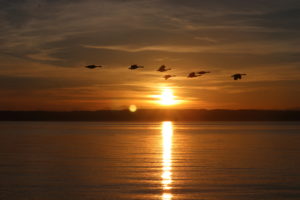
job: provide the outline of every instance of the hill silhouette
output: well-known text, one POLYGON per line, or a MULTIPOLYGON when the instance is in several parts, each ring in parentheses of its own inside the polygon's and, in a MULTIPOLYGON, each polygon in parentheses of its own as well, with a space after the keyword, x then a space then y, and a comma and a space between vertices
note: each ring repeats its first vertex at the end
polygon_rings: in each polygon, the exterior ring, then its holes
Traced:
POLYGON ((169 110, 163 109, 159 110, 151 109, 144 110, 139 110, 133 113, 127 110, 110 110, 88 111, 0 111, 0 121, 300 121, 300 110, 169 110))

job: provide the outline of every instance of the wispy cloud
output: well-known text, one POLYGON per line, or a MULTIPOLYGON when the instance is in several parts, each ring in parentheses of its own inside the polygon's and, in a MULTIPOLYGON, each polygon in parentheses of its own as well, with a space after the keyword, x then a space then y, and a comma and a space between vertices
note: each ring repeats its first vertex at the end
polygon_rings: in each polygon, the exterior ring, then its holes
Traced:
POLYGON ((289 52, 296 53, 300 53, 300 49, 298 45, 294 43, 284 42, 285 43, 279 42, 281 43, 271 42, 263 42, 259 44, 253 43, 247 42, 249 43, 237 43, 231 44, 211 45, 204 46, 190 45, 151 45, 143 46, 133 45, 135 46, 129 45, 83 45, 83 47, 87 48, 100 49, 113 50, 117 51, 134 52, 155 51, 177 53, 240 53, 259 54, 280 53, 289 52))
MULTIPOLYGON (((76 100, 89 101, 85 98, 97 99, 105 98, 105 105, 109 105, 109 98, 118 99, 117 95, 130 94, 130 97, 137 95, 143 96, 158 90, 160 84, 168 84, 192 100, 213 106, 221 105, 247 106, 251 105, 250 98, 256 98, 257 106, 268 106, 267 100, 259 102, 259 98, 254 96, 264 95, 265 99, 276 99, 276 92, 294 98, 291 106, 299 107, 300 97, 295 94, 299 91, 291 86, 298 85, 300 56, 299 21, 300 0, 253 0, 249 1, 233 0, 211 0, 207 1, 191 0, 84 0, 40 0, 10 1, 0 0, 0 44, 0 78, 1 86, 0 91, 17 91, 8 97, 11 99, 23 90, 32 95, 30 99, 43 96, 43 100, 49 99, 47 106, 56 100, 59 92, 66 99, 76 96, 76 100), (154 68, 162 64, 172 67, 172 72, 178 76, 166 83, 154 68), (211 75, 202 79, 186 80, 186 74, 202 66, 211 71, 211 75), (230 82, 230 74, 240 72, 251 74, 246 79, 239 82, 230 82), (103 69, 96 71, 87 71, 82 67, 89 64, 99 64, 104 65, 103 69), (134 63, 145 65, 143 71, 129 72, 127 67, 134 63), (176 88, 176 84, 181 86, 184 88, 176 88), (273 86, 277 91, 269 90, 273 86), (268 81, 278 81, 271 84, 268 81), (81 98, 74 94, 80 94, 81 98), (235 102, 235 98, 240 100, 235 102)), ((278 102, 272 106, 281 107, 278 102)), ((94 102, 93 109, 100 102, 94 102)))

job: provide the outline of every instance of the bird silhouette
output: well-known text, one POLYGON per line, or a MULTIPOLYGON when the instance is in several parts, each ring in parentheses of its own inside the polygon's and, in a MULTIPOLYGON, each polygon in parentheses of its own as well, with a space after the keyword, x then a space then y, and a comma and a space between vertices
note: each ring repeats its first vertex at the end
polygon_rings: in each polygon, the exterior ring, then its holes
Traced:
POLYGON ((85 66, 85 67, 90 69, 101 68, 103 66, 99 65, 87 65, 89 66, 85 66))
POLYGON ((200 71, 196 73, 199 75, 203 75, 207 73, 210 73, 210 71, 200 71))
POLYGON ((166 66, 165 65, 161 65, 158 69, 157 71, 161 72, 165 72, 166 71, 171 70, 171 68, 166 68, 166 66))
POLYGON ((176 77, 176 75, 166 75, 162 77, 166 80, 167 80, 172 77, 176 77))
POLYGON ((201 75, 197 75, 196 72, 192 72, 190 73, 189 73, 187 77, 190 78, 192 78, 200 76, 201 75))
POLYGON ((243 76, 247 74, 240 74, 238 73, 231 76, 231 78, 232 76, 234 80, 242 79, 242 75, 243 76))
POLYGON ((127 69, 134 70, 140 68, 144 68, 144 66, 134 64, 132 65, 127 69))

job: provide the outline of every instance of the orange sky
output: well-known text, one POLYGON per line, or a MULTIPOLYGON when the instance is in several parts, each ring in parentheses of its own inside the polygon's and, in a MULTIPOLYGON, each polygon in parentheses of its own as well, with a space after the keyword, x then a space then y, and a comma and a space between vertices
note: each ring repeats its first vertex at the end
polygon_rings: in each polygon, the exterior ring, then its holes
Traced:
POLYGON ((190 0, 186 1, 172 0, 124 1, 114 0, 110 1, 82 0, 72 1, 29 0, 22 2, 3 2, 0 18, 1 29, 0 34, 1 45, 0 50, 0 110, 82 110, 123 109, 134 103, 139 108, 163 108, 153 96, 160 95, 163 88, 170 88, 181 102, 169 108, 180 108, 213 109, 217 108, 236 109, 300 109, 300 59, 299 52, 300 2, 295 0, 276 0, 272 1, 258 0, 249 1, 229 0, 225 2, 220 0, 202 1, 190 0), (212 71, 211 73, 192 79, 185 78, 189 72, 202 70, 212 71), (243 80, 233 81, 230 76, 235 73, 247 73, 243 80), (163 73, 155 71, 162 63, 173 69, 163 73), (101 69, 90 70, 83 67, 90 64, 104 65, 101 69), (146 68, 131 71, 127 68, 132 64, 140 64, 146 68), (166 81, 161 77, 165 74, 177 75, 166 81))

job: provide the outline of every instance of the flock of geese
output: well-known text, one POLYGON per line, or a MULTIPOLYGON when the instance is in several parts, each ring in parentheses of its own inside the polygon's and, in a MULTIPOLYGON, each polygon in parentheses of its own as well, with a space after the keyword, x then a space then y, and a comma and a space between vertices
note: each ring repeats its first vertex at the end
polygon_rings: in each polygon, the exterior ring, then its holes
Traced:
MULTIPOLYGON (((190 72, 187 77, 189 78, 193 78, 201 76, 205 74, 210 73, 210 71, 200 71, 198 72, 190 72)), ((247 75, 245 74, 237 73, 231 76, 234 80, 238 80, 243 78, 241 77, 247 75)), ((165 65, 161 65, 157 70, 159 72, 165 72, 171 70, 171 68, 167 68, 165 65)), ((134 70, 141 68, 143 68, 145 67, 140 65, 134 64, 127 69, 134 70)), ((100 68, 104 66, 99 65, 87 65, 86 68, 91 69, 100 68)), ((163 76, 163 78, 166 80, 170 79, 168 78, 176 77, 176 75, 173 75, 168 74, 163 76)))

